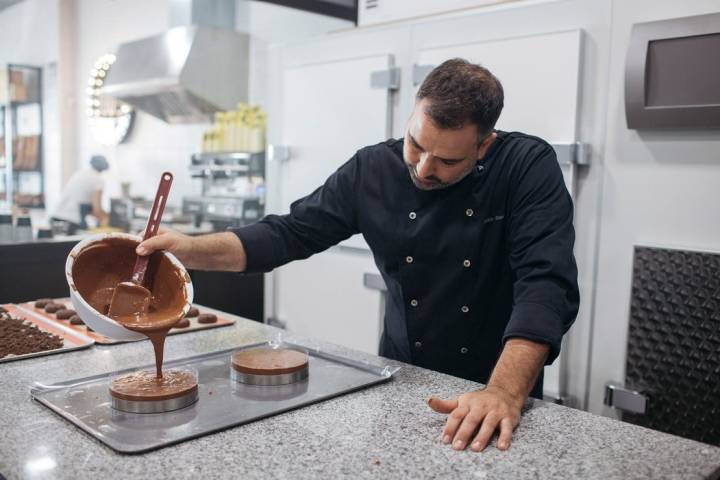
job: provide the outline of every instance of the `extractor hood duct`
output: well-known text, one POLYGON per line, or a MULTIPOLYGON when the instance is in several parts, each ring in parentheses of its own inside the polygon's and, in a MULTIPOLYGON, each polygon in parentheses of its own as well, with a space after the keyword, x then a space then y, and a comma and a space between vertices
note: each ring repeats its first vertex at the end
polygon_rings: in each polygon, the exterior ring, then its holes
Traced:
POLYGON ((122 44, 116 52, 116 60, 109 72, 102 91, 145 112, 169 123, 207 123, 217 111, 235 109, 238 102, 247 101, 249 42, 248 34, 233 31, 235 11, 234 0, 170 0, 170 24, 190 22, 170 29, 165 33, 122 44))

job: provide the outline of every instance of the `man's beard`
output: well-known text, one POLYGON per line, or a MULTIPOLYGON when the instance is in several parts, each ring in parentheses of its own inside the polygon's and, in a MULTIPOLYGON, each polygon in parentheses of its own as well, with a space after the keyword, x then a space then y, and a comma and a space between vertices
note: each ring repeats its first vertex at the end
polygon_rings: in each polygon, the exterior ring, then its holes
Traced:
POLYGON ((443 182, 438 179, 432 179, 430 182, 426 183, 420 180, 413 166, 406 162, 405 163, 408 169, 410 177, 413 183, 418 189, 426 191, 438 190, 447 188, 456 184, 463 180, 472 170, 475 166, 473 165, 465 172, 452 181, 450 182, 443 182))

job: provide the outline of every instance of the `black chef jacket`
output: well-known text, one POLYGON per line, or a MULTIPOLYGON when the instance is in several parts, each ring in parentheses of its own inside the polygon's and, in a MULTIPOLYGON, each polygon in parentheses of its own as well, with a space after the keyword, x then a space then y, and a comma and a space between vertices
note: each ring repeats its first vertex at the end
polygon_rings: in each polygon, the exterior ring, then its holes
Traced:
MULTIPOLYGON (((489 152, 463 180, 445 189, 426 191, 414 187, 403 159, 403 140, 391 140, 361 149, 312 193, 292 203, 289 215, 268 215, 258 223, 233 230, 246 247, 248 272, 263 272, 322 251, 357 233, 362 233, 374 256, 375 262, 386 283, 388 291, 380 355, 486 384, 506 339, 519 337, 550 345, 549 365, 559 354, 562 337, 576 318, 579 301, 576 264, 574 257, 573 206, 552 147, 543 140, 517 132, 499 132, 489 152)), ((541 378, 532 394, 538 397, 541 391, 541 378)))

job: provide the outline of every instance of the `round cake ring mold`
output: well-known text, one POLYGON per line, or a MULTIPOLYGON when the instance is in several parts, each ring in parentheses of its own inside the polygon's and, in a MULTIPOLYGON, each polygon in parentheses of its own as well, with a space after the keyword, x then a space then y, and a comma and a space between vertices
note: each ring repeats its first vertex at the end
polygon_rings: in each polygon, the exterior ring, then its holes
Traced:
POLYGON ((120 399, 111 396, 111 408, 130 413, 138 413, 142 414, 153 413, 162 413, 169 412, 181 409, 191 405, 198 401, 198 390, 197 388, 179 397, 157 401, 141 401, 120 399))
MULTIPOLYGON (((65 266, 65 276, 70 289, 70 298, 75 310, 84 323, 100 334, 113 339, 130 341, 148 338, 143 334, 130 330, 126 328, 111 318, 93 309, 82 297, 76 289, 72 275, 72 268, 75 260, 82 250, 92 244, 109 239, 118 238, 127 239, 139 242, 143 239, 139 236, 126 233, 112 232, 93 235, 84 239, 74 246, 67 258, 65 266)), ((186 297, 186 304, 183 308, 183 316, 188 312, 192 305, 194 294, 193 286, 190 277, 182 263, 172 254, 164 251, 163 253, 184 275, 186 280, 184 284, 186 297)))
POLYGON ((121 398, 116 397, 112 392, 112 385, 115 380, 131 373, 125 373, 111 376, 109 388, 110 405, 115 410, 132 413, 138 413, 142 414, 151 413, 163 413, 181 409, 190 406, 199 400, 199 379, 197 369, 190 367, 182 367, 163 371, 165 375, 169 374, 173 371, 189 372, 192 376, 194 381, 194 387, 176 396, 159 400, 145 400, 121 398))
POLYGON ((274 375, 268 374, 251 374, 237 371, 235 368, 231 368, 231 378, 236 382, 252 385, 263 386, 275 386, 291 384, 307 379, 309 375, 309 368, 307 364, 300 370, 294 372, 274 375))

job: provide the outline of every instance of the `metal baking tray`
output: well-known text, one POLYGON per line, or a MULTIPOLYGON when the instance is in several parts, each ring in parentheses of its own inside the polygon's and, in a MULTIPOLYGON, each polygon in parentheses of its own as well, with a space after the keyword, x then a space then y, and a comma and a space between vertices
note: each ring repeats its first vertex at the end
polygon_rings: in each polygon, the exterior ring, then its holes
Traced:
POLYGON ((79 334, 63 325, 56 324, 36 315, 30 314, 17 306, 13 304, 4 304, 3 307, 14 317, 19 318, 23 318, 40 329, 58 336, 63 339, 63 346, 59 348, 18 355, 11 355, 0 358, 0 363, 13 361, 42 356, 62 353, 87 348, 93 345, 94 341, 86 336, 79 334))
MULTIPOLYGON (((111 376, 137 370, 134 368, 47 385, 35 384, 31 389, 32 397, 109 447, 121 453, 141 453, 175 444, 215 432, 306 406, 390 380, 399 367, 379 366, 359 362, 293 343, 264 342, 242 347, 166 362, 164 367, 190 366, 198 371, 199 400, 186 408, 167 413, 149 414, 127 413, 111 409, 108 388, 111 376), (269 345, 300 350, 309 353, 309 378, 296 383, 277 386, 258 386, 239 383, 231 378, 231 352, 243 349, 269 345)), ((138 368, 154 368, 153 364, 138 368)))

